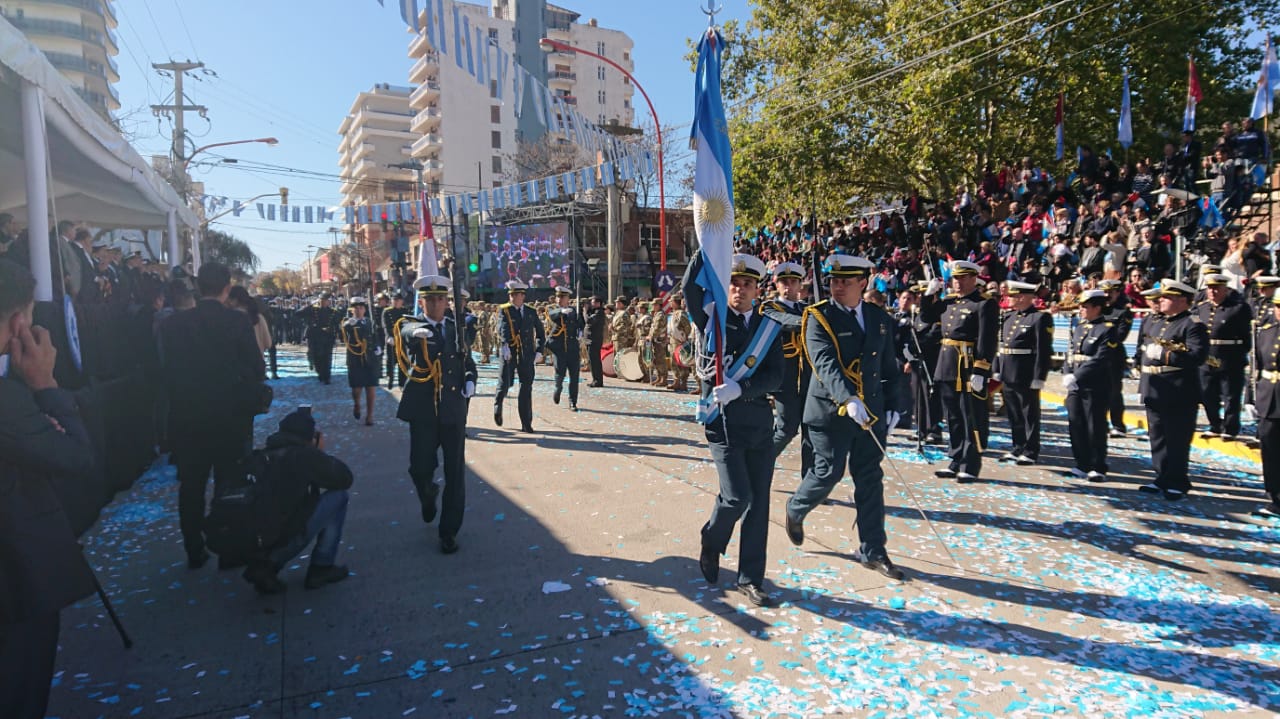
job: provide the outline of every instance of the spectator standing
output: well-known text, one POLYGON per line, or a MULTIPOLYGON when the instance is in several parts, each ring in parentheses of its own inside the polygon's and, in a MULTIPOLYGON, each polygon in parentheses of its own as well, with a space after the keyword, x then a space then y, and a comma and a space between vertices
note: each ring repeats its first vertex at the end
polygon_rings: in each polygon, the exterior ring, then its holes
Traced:
POLYGON ((265 363, 247 316, 226 306, 231 288, 229 269, 218 262, 203 263, 196 282, 201 298, 194 308, 175 314, 162 322, 160 330, 164 382, 169 401, 167 425, 179 482, 179 518, 190 569, 202 568, 209 556, 204 546, 202 527, 205 511, 205 493, 210 470, 214 473, 216 490, 228 486, 235 478, 237 462, 251 446, 253 419, 262 402, 262 383, 265 379, 265 363))

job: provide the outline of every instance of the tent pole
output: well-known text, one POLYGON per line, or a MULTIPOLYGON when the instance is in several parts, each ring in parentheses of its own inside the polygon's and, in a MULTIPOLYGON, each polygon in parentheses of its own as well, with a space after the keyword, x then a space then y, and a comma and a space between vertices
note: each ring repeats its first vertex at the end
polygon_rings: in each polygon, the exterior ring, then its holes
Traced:
POLYGON ((170 270, 181 265, 180 242, 177 226, 177 215, 176 210, 170 209, 167 214, 167 235, 168 251, 169 257, 168 259, 170 270))
POLYGON ((52 261, 49 242, 44 239, 50 237, 49 207, 48 166, 45 123, 42 109, 43 91, 36 85, 23 80, 21 90, 21 103, 29 241, 30 269, 36 280, 35 300, 48 303, 54 299, 52 261))

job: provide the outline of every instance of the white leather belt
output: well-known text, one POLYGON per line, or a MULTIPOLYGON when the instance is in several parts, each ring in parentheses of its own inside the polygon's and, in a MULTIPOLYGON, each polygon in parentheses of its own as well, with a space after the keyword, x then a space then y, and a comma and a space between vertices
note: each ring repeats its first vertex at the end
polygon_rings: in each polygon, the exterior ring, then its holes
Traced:
POLYGON ((1260 373, 1262 378, 1274 383, 1280 383, 1280 371, 1265 370, 1260 373))
POLYGON ((1184 368, 1172 366, 1163 365, 1159 366, 1143 366, 1141 372, 1147 374, 1164 374, 1182 370, 1184 368))
POLYGON ((1210 339, 1210 345, 1219 346, 1242 345, 1245 340, 1237 339, 1233 339, 1229 340, 1225 339, 1210 339))
POLYGON ((1030 348, 1001 348, 1000 353, 1004 355, 1029 355, 1033 354, 1034 350, 1030 348))

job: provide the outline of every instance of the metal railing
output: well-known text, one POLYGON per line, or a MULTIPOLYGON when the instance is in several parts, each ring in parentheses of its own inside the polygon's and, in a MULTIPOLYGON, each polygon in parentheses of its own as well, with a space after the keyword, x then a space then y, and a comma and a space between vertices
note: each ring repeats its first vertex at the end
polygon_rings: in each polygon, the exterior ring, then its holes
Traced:
POLYGON ((7 19, 18 29, 31 33, 53 35, 102 44, 103 37, 101 32, 78 24, 62 21, 32 18, 21 16, 14 16, 7 19))

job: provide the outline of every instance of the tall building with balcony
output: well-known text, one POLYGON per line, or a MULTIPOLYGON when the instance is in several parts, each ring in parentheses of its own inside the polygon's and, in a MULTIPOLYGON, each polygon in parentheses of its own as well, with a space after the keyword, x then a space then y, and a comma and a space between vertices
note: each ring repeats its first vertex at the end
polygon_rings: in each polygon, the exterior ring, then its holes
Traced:
MULTIPOLYGON (((411 201, 417 196, 417 178, 415 170, 392 166, 413 162, 413 141, 419 137, 410 130, 414 117, 409 105, 414 88, 381 83, 367 91, 359 93, 338 130, 341 140, 339 146, 342 205, 347 206, 375 205, 388 202, 411 201)), ((345 233, 373 253, 374 266, 381 271, 387 263, 396 233, 392 223, 383 231, 381 218, 375 217, 368 223, 345 226, 345 233)))
POLYGON ((113 31, 118 23, 110 0, 0 0, 0 15, 24 34, 69 81, 76 92, 105 118, 110 120, 112 112, 120 108, 120 99, 113 85, 121 79, 115 57, 120 51, 113 31))
MULTIPOLYGON (((444 53, 432 45, 425 31, 425 9, 420 21, 424 31, 412 38, 408 55, 414 60, 408 80, 417 87, 409 101, 415 114, 411 128, 417 137, 412 146, 413 157, 424 163, 424 179, 429 190, 450 194, 499 186, 524 178, 525 174, 510 161, 522 140, 537 140, 545 130, 530 101, 525 103, 520 119, 516 116, 509 72, 500 97, 495 79, 483 86, 457 62, 452 44, 444 53)), ((591 122, 603 125, 611 119, 625 125, 633 124, 633 85, 615 69, 584 55, 563 52, 543 53, 537 41, 544 36, 601 54, 633 71, 633 42, 624 32, 600 27, 594 18, 582 23, 578 13, 538 0, 490 0, 489 5, 445 1, 444 10, 451 40, 453 6, 467 17, 473 36, 478 28, 481 34, 591 122)))

